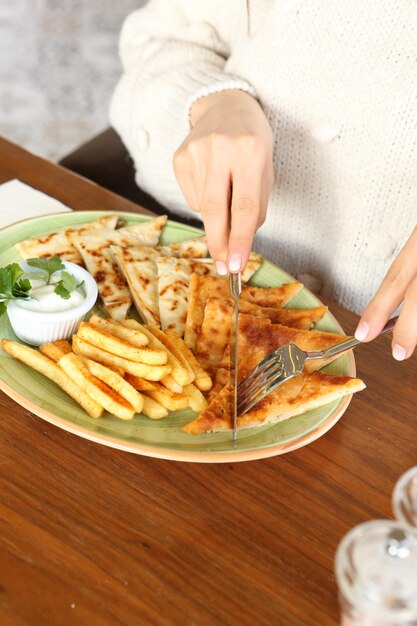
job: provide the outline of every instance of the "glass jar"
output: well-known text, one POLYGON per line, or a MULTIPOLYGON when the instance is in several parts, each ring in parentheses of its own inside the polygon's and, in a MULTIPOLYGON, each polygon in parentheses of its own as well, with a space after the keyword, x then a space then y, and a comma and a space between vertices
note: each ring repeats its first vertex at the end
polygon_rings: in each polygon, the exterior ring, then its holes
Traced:
POLYGON ((335 566, 336 576, 339 587, 342 626, 417 626, 417 530, 399 522, 388 520, 377 520, 361 524, 353 529, 344 537, 337 550, 335 566))
POLYGON ((416 528, 417 528, 417 465, 403 474, 395 485, 392 501, 394 514, 397 519, 416 528))

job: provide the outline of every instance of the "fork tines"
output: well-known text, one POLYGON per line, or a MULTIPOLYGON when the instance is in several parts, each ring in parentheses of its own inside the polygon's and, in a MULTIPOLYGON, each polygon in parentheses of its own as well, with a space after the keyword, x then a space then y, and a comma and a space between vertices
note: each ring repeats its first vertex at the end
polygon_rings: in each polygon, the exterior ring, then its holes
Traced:
POLYGON ((279 384, 279 381, 284 373, 283 361, 280 353, 276 352, 269 355, 262 360, 248 375, 238 386, 238 410, 240 415, 246 412, 272 390, 270 387, 276 383, 279 384))

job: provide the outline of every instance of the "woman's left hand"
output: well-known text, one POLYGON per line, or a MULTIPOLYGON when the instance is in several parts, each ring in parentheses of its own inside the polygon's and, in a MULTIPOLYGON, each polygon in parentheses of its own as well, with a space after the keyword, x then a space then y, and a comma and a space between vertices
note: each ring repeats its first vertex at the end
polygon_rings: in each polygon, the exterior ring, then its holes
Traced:
POLYGON ((373 339, 378 335, 389 318, 399 305, 403 303, 401 313, 393 331, 392 352, 395 359, 403 360, 411 356, 417 344, 417 227, 415 227, 409 239, 389 269, 379 289, 364 311, 355 333, 355 337, 361 341, 367 342, 373 339))

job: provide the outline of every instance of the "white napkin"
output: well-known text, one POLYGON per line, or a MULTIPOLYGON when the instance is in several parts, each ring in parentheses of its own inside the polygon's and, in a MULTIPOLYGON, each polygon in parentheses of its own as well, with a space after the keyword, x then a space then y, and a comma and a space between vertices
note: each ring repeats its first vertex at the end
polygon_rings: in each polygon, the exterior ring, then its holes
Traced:
POLYGON ((23 183, 16 178, 0 185, 0 228, 24 219, 58 212, 71 211, 71 209, 59 201, 32 187, 23 183))

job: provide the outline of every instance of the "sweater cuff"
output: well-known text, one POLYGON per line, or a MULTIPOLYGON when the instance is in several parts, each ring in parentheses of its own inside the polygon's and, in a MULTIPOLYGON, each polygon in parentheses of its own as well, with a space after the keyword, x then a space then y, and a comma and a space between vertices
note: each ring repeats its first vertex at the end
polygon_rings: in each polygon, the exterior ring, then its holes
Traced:
POLYGON ((223 91, 235 89, 244 91, 255 98, 257 97, 256 91, 249 83, 242 79, 230 77, 230 79, 211 84, 203 87, 189 97, 186 103, 184 111, 184 120, 187 133, 192 129, 191 120, 191 108, 195 102, 204 97, 223 91))

